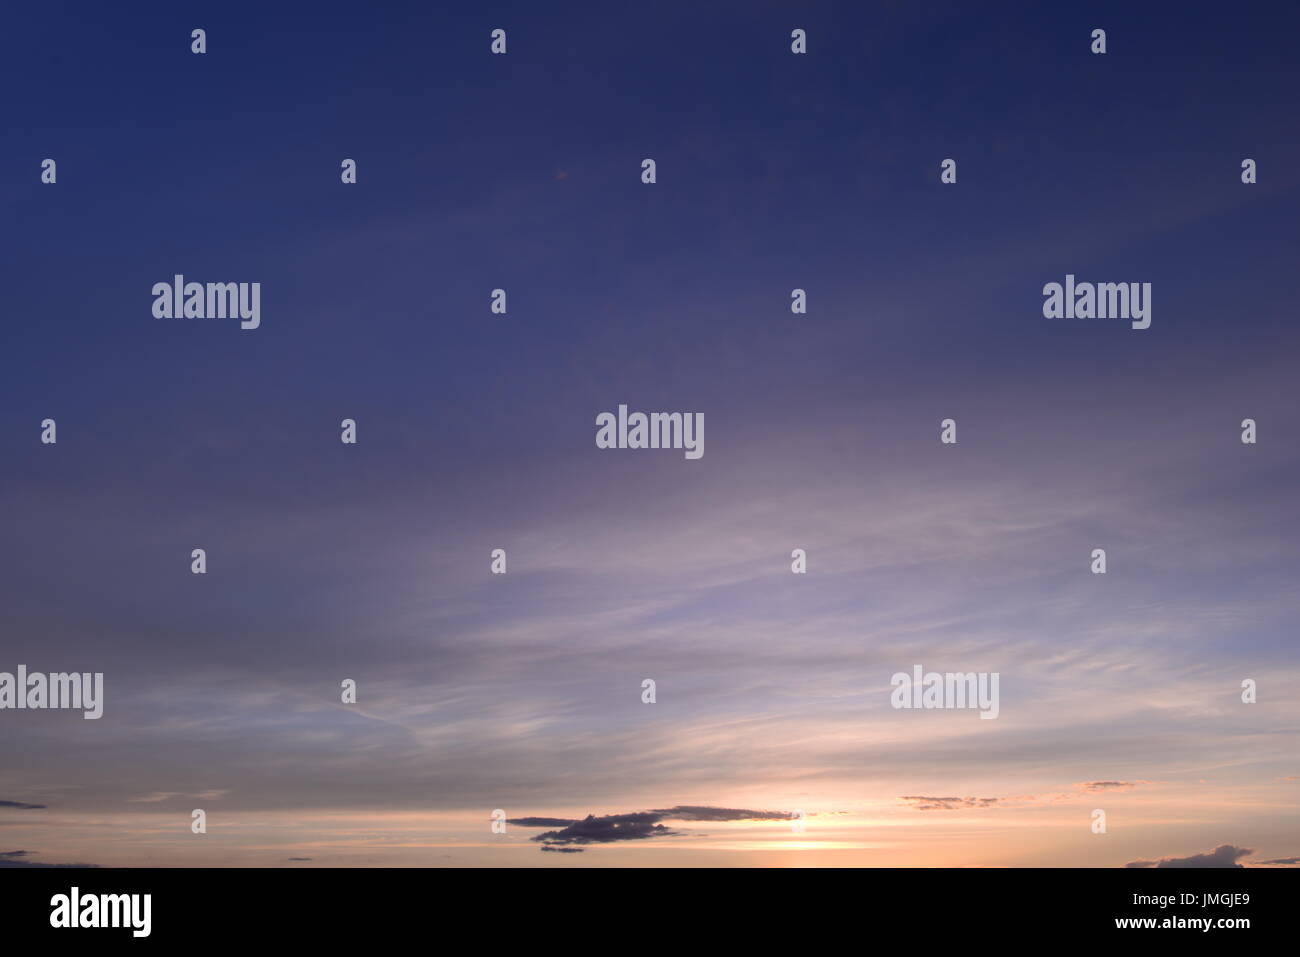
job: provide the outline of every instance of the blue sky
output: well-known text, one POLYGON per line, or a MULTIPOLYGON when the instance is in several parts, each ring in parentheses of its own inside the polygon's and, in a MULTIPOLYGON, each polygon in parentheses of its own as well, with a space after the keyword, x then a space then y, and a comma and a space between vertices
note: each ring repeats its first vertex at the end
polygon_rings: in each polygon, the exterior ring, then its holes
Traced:
POLYGON ((0 414, 4 669, 104 671, 106 716, 3 712, 0 799, 45 807, 0 810, 0 839, 55 860, 140 863, 574 863, 1095 864, 1191 855, 1229 843, 1270 859, 1297 854, 1295 686, 1297 233, 1294 13, 1274 6, 1014 4, 853 4, 391 6, 381 12, 328 3, 275 11, 256 5, 50 5, 13 14, 0 45, 12 89, 0 166, 9 305, 0 414), (577 818, 684 805, 813 813, 806 837, 760 819, 682 825, 683 836, 541 855, 527 828, 491 835, 486 814, 577 818), (1001 673, 1000 718, 891 710, 888 679, 916 665, 1001 673), (705 413, 705 456, 596 449, 595 416, 618 407, 705 413), (152 317, 150 287, 178 272, 195 281, 260 281, 262 325, 152 317), (1042 318, 1042 286, 1065 277, 1153 283, 1153 324, 1042 318), (993 807, 917 810, 916 796, 998 798, 993 807), (1101 790, 1116 825, 1103 837, 1087 827, 1101 790), (209 810, 210 835, 189 834, 191 808, 209 810), (490 576, 488 553, 506 548, 509 574, 490 576), (342 678, 359 681, 357 706, 338 703, 342 678), (788 52, 792 28, 808 30, 808 56, 788 52), (508 30, 508 55, 487 53, 494 27, 508 30), (341 418, 357 419, 359 444, 339 443, 341 418), (808 550, 809 574, 790 575, 791 549, 808 550), (39 444, 42 418, 58 420, 58 445, 39 444), (938 443, 944 417, 959 421, 958 445, 938 443), (1107 55, 1088 53, 1092 28, 1108 30, 1107 55), (794 287, 808 290, 808 316, 789 313, 794 287), (193 547, 208 550, 208 574, 189 574, 193 547), (488 313, 495 287, 508 289, 508 315, 488 313), (1095 547, 1108 549, 1107 576, 1088 573, 1095 547), (1245 677, 1260 682, 1258 705, 1238 701, 1245 677), (1259 444, 1240 443, 1242 418, 1258 420, 1259 444), (207 29, 208 54, 189 53, 192 28, 207 29), (339 183, 342 158, 357 159, 358 184, 339 183), (39 183, 43 158, 58 160, 58 184, 39 183), (1242 158, 1258 161, 1259 183, 1240 183, 1242 158), (956 185, 938 182, 945 157, 959 161, 956 185), (658 183, 640 183, 642 158, 657 159, 658 183), (639 700, 644 677, 659 682, 653 707, 639 700))

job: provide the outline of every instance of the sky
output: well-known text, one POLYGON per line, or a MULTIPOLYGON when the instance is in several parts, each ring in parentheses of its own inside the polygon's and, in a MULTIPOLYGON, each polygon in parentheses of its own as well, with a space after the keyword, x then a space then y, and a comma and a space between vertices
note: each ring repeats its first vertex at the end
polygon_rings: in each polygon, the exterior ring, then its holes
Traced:
POLYGON ((1300 725, 1297 333, 1297 11, 1274 5, 954 3, 387 4, 381 9, 325 4, 43 4, 10 11, 0 44, 8 97, 0 171, 7 306, 0 387, 0 671, 104 673, 104 713, 0 709, 0 865, 197 866, 1291 866, 1299 855, 1300 725), (618 409, 703 413, 705 454, 596 447, 596 416, 618 409), (261 323, 154 317, 152 286, 180 274, 196 282, 261 282, 261 323), (892 675, 924 670, 1000 675, 999 715, 892 707, 892 675), (1151 323, 1044 317, 1044 284, 1078 281, 1151 283, 1151 323), (494 28, 507 30, 507 54, 489 52, 494 28), (1107 30, 1107 53, 1090 53, 1092 29, 1107 30), (190 53, 192 29, 206 29, 207 53, 190 53), (508 291, 506 315, 489 310, 494 288, 508 291))

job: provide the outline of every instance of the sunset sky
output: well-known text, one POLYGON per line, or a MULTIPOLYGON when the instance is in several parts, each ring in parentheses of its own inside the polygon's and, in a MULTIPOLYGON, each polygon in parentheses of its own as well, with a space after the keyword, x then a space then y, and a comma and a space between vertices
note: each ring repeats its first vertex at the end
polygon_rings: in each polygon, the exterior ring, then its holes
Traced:
POLYGON ((256 4, 38 5, 11 11, 0 44, 9 90, 0 171, 7 306, 0 383, 0 670, 104 672, 105 713, 0 710, 0 866, 81 862, 103 866, 1121 866, 1219 853, 1206 863, 1283 866, 1300 856, 1300 502, 1297 36, 1300 11, 1261 2, 1213 16, 1209 5, 1058 4, 846 3, 393 5, 384 12, 329 2, 295 14, 256 4), (262 325, 152 317, 150 287, 179 273, 197 281, 260 281, 262 325), (705 455, 596 448, 595 416, 618 408, 705 413, 705 455), (1000 716, 891 708, 891 675, 924 669, 1001 675, 1000 716), (1153 283, 1152 324, 1042 317, 1042 287, 1065 278, 1153 283), (590 843, 533 840, 572 821, 635 814, 601 823, 590 843), (495 27, 509 31, 508 55, 487 52, 495 27), (1088 53, 1092 28, 1108 30, 1108 54, 1088 53), (495 287, 509 291, 507 316, 488 312, 495 287), (793 28, 808 30, 809 54, 790 54, 793 28), (490 575, 491 549, 507 550, 508 574, 490 575), (793 288, 808 290, 808 315, 790 314, 793 288), (57 185, 39 182, 43 158, 58 159, 57 185), (38 441, 43 418, 58 420, 57 445, 38 441), (208 53, 190 54, 192 28, 207 29, 208 53), (207 574, 190 574, 191 549, 207 549, 207 574), (1242 158, 1258 161, 1259 183, 1241 184, 1242 158), (339 182, 344 157, 358 161, 358 184, 339 182), (956 446, 938 441, 946 417, 959 422, 956 446), (358 422, 358 444, 339 442, 344 417, 358 422), (958 183, 938 181, 946 157, 958 159, 958 183), (190 833, 191 809, 207 811, 208 833, 190 833), (1092 549, 1107 550, 1107 574, 1089 572, 1092 549), (340 703, 342 679, 358 682, 357 704, 340 703), (642 158, 657 160, 656 184, 640 183, 642 158), (790 573, 794 548, 807 550, 808 574, 790 573), (1258 421, 1258 444, 1240 442, 1245 417, 1258 421))

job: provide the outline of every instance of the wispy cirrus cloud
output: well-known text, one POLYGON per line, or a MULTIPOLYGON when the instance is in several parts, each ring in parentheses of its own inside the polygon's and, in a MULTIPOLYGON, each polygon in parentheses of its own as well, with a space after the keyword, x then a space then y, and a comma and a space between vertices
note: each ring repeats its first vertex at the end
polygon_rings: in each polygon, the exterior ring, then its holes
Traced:
POLYGON ((900 796, 899 800, 909 802, 909 806, 917 810, 948 810, 1042 806, 1080 798, 1087 794, 1124 792, 1150 781, 1092 781, 1075 784, 1076 791, 997 797, 945 797, 921 795, 900 796))
POLYGON ((230 792, 230 789, 211 789, 197 792, 169 792, 159 791, 126 799, 128 803, 158 803, 179 797, 183 797, 207 800, 218 800, 230 792))
POLYGON ((988 798, 960 797, 910 796, 902 796, 900 800, 910 802, 912 807, 918 810, 952 810, 968 808, 981 808, 994 806, 1003 799, 995 797, 988 798))

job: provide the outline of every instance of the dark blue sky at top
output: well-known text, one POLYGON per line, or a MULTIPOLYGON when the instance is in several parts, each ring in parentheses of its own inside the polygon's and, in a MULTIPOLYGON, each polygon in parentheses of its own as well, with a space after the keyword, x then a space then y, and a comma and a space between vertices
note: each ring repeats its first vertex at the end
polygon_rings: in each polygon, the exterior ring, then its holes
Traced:
MULTIPOLYGON (((1241 406, 1282 412, 1288 382, 1261 368, 1294 344, 1297 236, 1294 10, 1269 4, 1225 8, 1172 5, 768 4, 630 6, 353 5, 44 5, 12 12, 0 48, 9 86, 1 170, 8 301, 0 429, 29 453, 8 458, 15 486, 129 483, 144 502, 169 500, 197 514, 215 502, 341 502, 420 487, 459 509, 485 473, 527 474, 538 462, 592 461, 595 413, 617 406, 706 411, 709 466, 735 444, 821 423, 861 429, 867 447, 891 429, 929 444, 938 421, 1010 382, 1042 383, 1042 405, 1095 406, 1097 423, 1115 424, 1111 400, 1158 421, 1168 386, 1229 373, 1254 391, 1241 406), (1044 320, 1040 287, 1070 272, 1084 279, 1154 283, 1153 328, 1135 333, 1124 322, 1044 320), (193 281, 261 281, 263 324, 153 319, 151 286, 179 271, 193 281), (338 421, 360 421, 364 469, 338 469, 338 421), (57 452, 33 444, 45 415, 61 423, 57 452), (809 290, 810 315, 790 316, 789 291, 809 290), (510 315, 489 314, 488 292, 507 288, 510 315), (488 54, 489 31, 509 30, 509 54, 488 54), (1242 157, 1260 162, 1259 185, 1238 182, 1242 157), (942 158, 959 160, 957 186, 937 182, 942 158), (808 56, 788 52, 792 27, 809 31, 808 56), (1092 27, 1107 28, 1110 53, 1088 53, 1092 27), (341 158, 359 161, 359 185, 339 183, 341 158), (58 185, 39 184, 39 162, 58 159, 58 185), (189 53, 192 27, 207 29, 209 53, 189 53), (640 160, 658 160, 659 183, 640 184, 640 160)), ((509 482, 475 503, 508 516, 542 508, 509 482)), ((597 478, 552 479, 575 507, 597 478)), ((1235 427, 1238 407, 1205 410, 1235 427)))
POLYGON ((1284 406, 1286 381, 1261 368, 1293 346, 1297 241, 1295 12, 1286 6, 863 4, 762 4, 626 6, 334 5, 46 5, 11 12, 0 49, 9 81, 1 169, 8 296, 1 427, 13 443, 33 440, 41 417, 60 420, 62 459, 11 456, 14 481, 57 482, 73 474, 130 477, 146 496, 300 495, 336 480, 337 421, 357 417, 372 488, 501 470, 591 453, 594 415, 617 405, 706 411, 710 449, 819 421, 853 424, 867 402, 928 440, 937 420, 1006 382, 1044 382, 1044 400, 1085 404, 1125 388, 1155 418, 1167 385, 1230 372, 1254 389, 1252 409, 1284 406), (1135 333, 1124 322, 1044 320, 1040 287, 1070 272, 1084 279, 1154 283, 1153 328, 1135 333), (153 319, 151 285, 180 271, 191 281, 261 281, 263 324, 153 319), (490 56, 487 34, 497 25, 509 30, 509 54, 490 56), (488 314, 488 292, 508 289, 509 317, 488 314), (789 54, 789 30, 809 30, 810 55, 789 54), (810 315, 790 316, 789 291, 809 290, 810 315), (937 182, 941 158, 959 160, 957 186, 937 182), (1238 182, 1242 157, 1260 162, 1259 185, 1238 182), (359 185, 339 184, 341 158, 359 161, 359 185), (1108 29, 1110 53, 1088 53, 1092 27, 1108 29), (38 183, 44 157, 59 161, 58 185, 38 183), (209 53, 188 52, 192 27, 207 29, 209 53), (658 160, 659 183, 640 184, 640 160, 658 160))
MULTIPOLYGON (((7 426, 13 429, 50 405, 127 424, 205 390, 187 414, 309 414, 328 399, 422 422, 466 401, 496 429, 551 444, 574 432, 567 424, 526 421, 519 405, 565 415, 614 402, 614 386, 671 387, 686 405, 826 390, 851 398, 855 380, 894 377, 902 364, 1017 374, 1040 363, 1112 368, 1189 346, 1248 363, 1260 340, 1286 332, 1296 287, 1293 106, 1299 93, 1290 10, 1274 4, 1197 14, 1196 5, 1077 5, 747 4, 565 7, 399 4, 373 11, 350 5, 155 5, 53 5, 12 13, 2 43, 10 89, 3 162, 9 297, 7 426), (1037 315, 1040 285, 1070 271, 1082 278, 1154 281, 1156 317, 1150 333, 1052 325, 1037 315), (261 280, 264 326, 241 334, 230 324, 154 321, 148 287, 178 271, 195 280, 261 280), (793 324, 786 303, 794 285, 810 289, 810 319, 793 324), (660 368, 629 381, 625 355, 660 354, 660 368), (487 291, 501 285, 511 294, 508 320, 487 314, 487 291), (1246 190, 1235 172, 1243 155, 1260 161, 1261 184, 1246 190), (950 155, 960 162, 957 188, 938 188, 937 162, 950 155), (38 162, 49 155, 60 162, 57 188, 37 183, 38 162), (337 170, 343 156, 358 159, 360 185, 344 189, 337 170), (1110 32, 1106 57, 1088 53, 1088 31, 1099 24, 1110 32), (196 24, 208 30, 210 53, 192 56, 187 33, 196 24), (658 159, 660 183, 645 188, 637 175, 644 155, 658 159), (509 55, 487 55, 488 31, 509 29, 509 55), (810 31, 809 56, 788 53, 790 27, 810 31), (739 369, 722 360, 742 342, 757 344, 739 369)), ((430 424, 473 443, 474 416, 430 424)))

